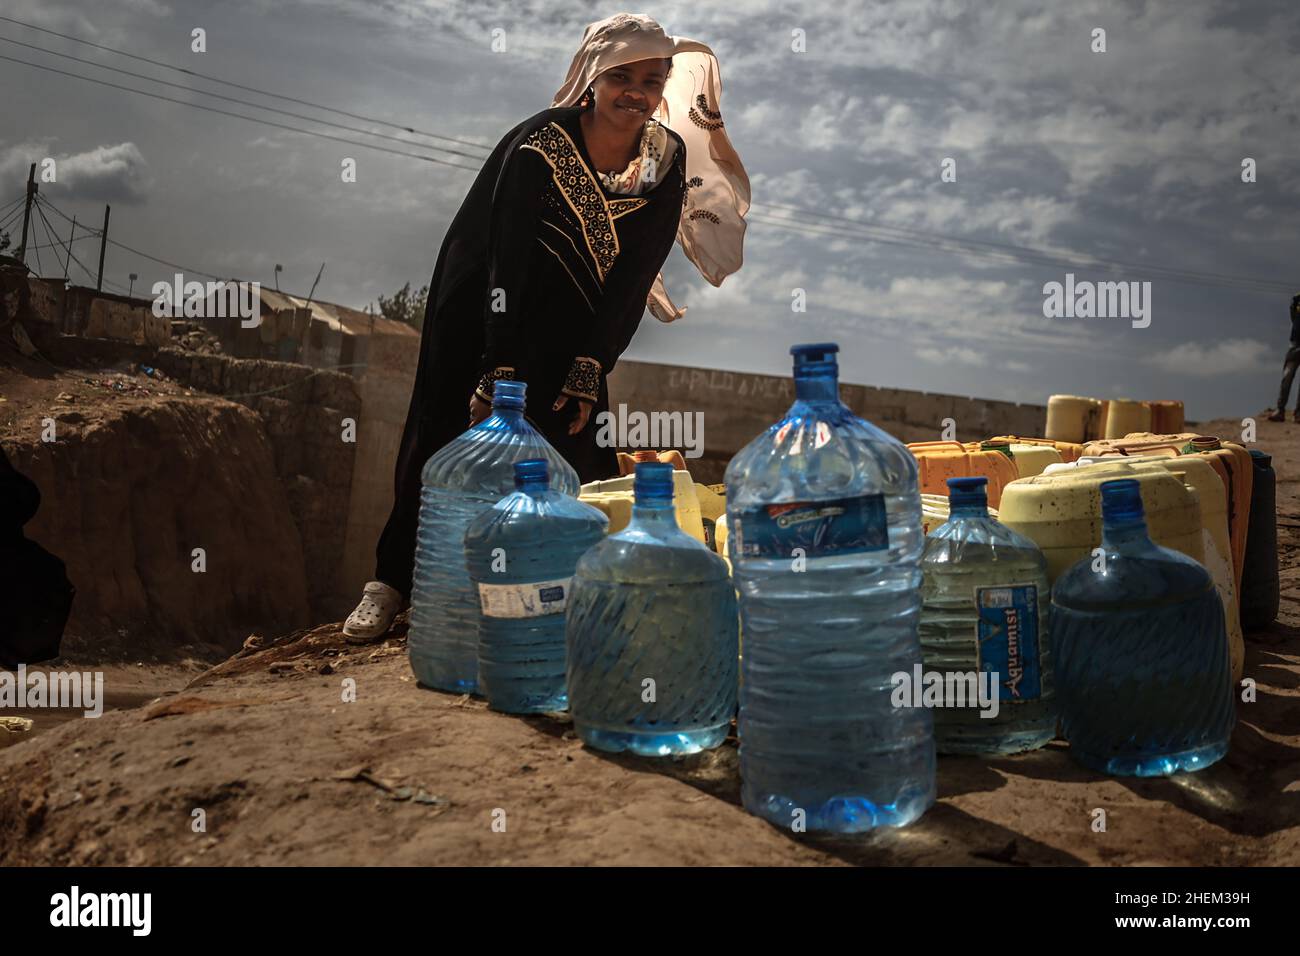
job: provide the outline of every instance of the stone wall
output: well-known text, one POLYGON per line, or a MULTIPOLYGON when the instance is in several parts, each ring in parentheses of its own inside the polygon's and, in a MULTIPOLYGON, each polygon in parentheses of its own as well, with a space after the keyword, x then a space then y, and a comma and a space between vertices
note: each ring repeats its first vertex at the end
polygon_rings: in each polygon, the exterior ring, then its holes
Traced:
MULTIPOLYGON (((704 457, 687 463, 698 481, 719 482, 728 460, 751 440, 783 416, 795 398, 791 377, 705 369, 621 360, 610 376, 611 408, 626 403, 628 411, 703 412, 704 457)), ((894 388, 841 384, 841 397, 855 413, 907 442, 940 439, 944 418, 954 419, 956 437, 964 442, 1005 434, 1041 436, 1046 422, 1046 407, 894 388)))
POLYGON ((73 285, 65 290, 62 328, 64 332, 88 338, 109 339, 141 345, 162 346, 170 342, 170 318, 154 316, 151 301, 112 294, 73 285))

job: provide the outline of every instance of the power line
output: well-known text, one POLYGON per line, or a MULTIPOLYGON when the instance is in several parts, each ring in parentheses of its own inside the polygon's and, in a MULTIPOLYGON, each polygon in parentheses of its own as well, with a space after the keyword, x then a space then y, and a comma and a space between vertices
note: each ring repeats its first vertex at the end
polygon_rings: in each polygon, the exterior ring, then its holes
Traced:
POLYGON ((244 85, 114 48, 48 29, 7 16, 0 16, 1 20, 77 43, 223 85, 269 97, 345 116, 366 122, 377 123, 410 133, 484 149, 491 149, 483 144, 418 129, 411 126, 376 117, 370 117, 319 104, 289 96, 244 85))
MULTIPOLYGON (((1259 292, 1290 292, 1290 285, 1253 277, 1200 272, 1157 265, 1139 265, 1092 255, 1064 256, 1002 242, 959 237, 898 226, 874 223, 779 203, 765 203, 771 209, 787 211, 818 222, 796 222, 780 215, 752 216, 753 221, 811 236, 844 236, 845 230, 827 225, 830 221, 854 227, 847 235, 885 244, 927 249, 1015 264, 1073 268, 1083 266, 1114 272, 1152 276, 1173 281, 1259 292)), ((471 171, 477 170, 431 156, 388 148, 173 98, 11 57, 0 55, 0 59, 128 92, 294 132, 471 171)), ((409 126, 352 113, 228 81, 35 26, 11 17, 0 16, 0 20, 220 84, 407 131, 487 150, 482 144, 415 130, 409 126)), ((406 140, 369 130, 360 129, 202 90, 121 69, 0 36, 5 42, 190 92, 370 136, 407 144, 406 140)), ((199 270, 191 270, 110 239, 110 243, 152 261, 215 279, 220 278, 199 270)), ((480 158, 442 147, 426 147, 471 160, 480 158)))
POLYGON ((0 59, 62 75, 88 82, 189 107, 245 120, 251 122, 382 152, 399 155, 473 172, 478 172, 477 168, 465 166, 420 153, 414 153, 362 142, 242 114, 130 87, 36 63, 0 54, 0 59))
MULTIPOLYGON (((946 252, 958 255, 1021 265, 1042 265, 1055 267, 1076 268, 1089 263, 1067 259, 1034 261, 991 251, 947 247, 900 237, 890 237, 866 233, 858 233, 819 223, 796 223, 786 219, 751 214, 750 221, 774 226, 808 236, 836 238, 853 238, 889 245, 946 252)), ((1205 286, 1231 288, 1242 291, 1275 294, 1284 288, 1279 285, 1262 285, 1253 280, 1232 283, 1202 277, 1195 274, 1180 275, 1154 274, 1157 279, 1205 286)), ((1147 275, 1137 266, 1103 265, 1095 267, 1104 271, 1124 273, 1128 275, 1147 275)))
POLYGON ((0 218, 7 216, 14 208, 22 204, 25 200, 25 195, 23 195, 2 207, 0 207, 0 218))
MULTIPOLYGON (((1227 275, 1158 265, 1143 265, 1086 254, 1068 256, 1000 242, 951 236, 903 227, 871 223, 860 220, 778 203, 763 203, 766 207, 790 210, 803 216, 849 224, 860 230, 858 236, 876 229, 926 241, 931 240, 968 247, 977 247, 1002 254, 989 256, 1000 261, 1012 261, 1053 266, 1101 268, 1128 274, 1139 273, 1177 281, 1214 279, 1237 288, 1249 288, 1253 291, 1290 291, 1290 285, 1256 277, 1227 275)), ((956 251, 937 245, 929 245, 947 251, 956 251)))
MULTIPOLYGON (((194 269, 146 253, 113 239, 107 239, 108 244, 118 247, 148 260, 180 270, 184 273, 199 275, 222 282, 223 277, 211 274, 202 270, 194 269)), ((46 205, 66 220, 72 221, 45 198, 38 195, 37 200, 39 204, 46 205)), ((103 230, 88 230, 89 234, 96 236, 102 236, 103 230)))
MULTIPOLYGON (((62 244, 72 262, 76 263, 88 277, 90 282, 94 283, 98 281, 97 274, 87 267, 72 251, 70 242, 62 244)), ((44 205, 68 221, 73 221, 43 197, 37 194, 35 206, 39 209, 44 205)), ((125 292, 127 288, 105 277, 104 284, 125 292)), ((100 235, 102 231, 89 231, 87 236, 77 237, 77 239, 100 235)), ((57 239, 57 231, 55 235, 57 239)))
POLYGON ((797 222, 787 218, 775 217, 751 211, 749 221, 774 226, 805 235, 835 238, 856 238, 888 245, 926 249, 1014 264, 1070 268, 1089 267, 1131 275, 1149 275, 1159 279, 1204 286, 1229 288, 1244 291, 1273 294, 1291 292, 1290 285, 1250 277, 1210 276, 1198 273, 1099 260, 1085 256, 1075 258, 1043 254, 1020 256, 998 250, 964 248, 960 246, 961 240, 930 234, 927 239, 884 235, 863 229, 854 230, 819 222, 797 222))
MULTIPOLYGON (((45 231, 47 238, 59 239, 40 205, 36 203, 36 209, 45 231)), ((64 266, 65 275, 67 271, 67 261, 66 257, 60 264, 64 266)), ((53 243, 57 249, 61 243, 53 243)), ((60 260, 56 251, 56 263, 60 260)), ((38 245, 33 248, 38 250, 42 247, 38 245)))
POLYGON ((24 197, 4 208, 8 211, 0 211, 0 229, 3 229, 16 220, 17 216, 21 213, 25 199, 25 195, 24 197))
MULTIPOLYGON (((72 60, 76 62, 189 92, 298 119, 322 124, 347 131, 380 138, 403 144, 428 148, 425 144, 412 143, 406 139, 361 128, 342 124, 225 95, 196 89, 186 85, 159 79, 144 74, 126 70, 30 44, 0 36, 0 41, 17 45, 36 51, 72 60)), ((482 162, 487 156, 474 155, 443 147, 436 147, 440 152, 482 162)))
MULTIPOLYGON (((69 241, 59 240, 56 237, 56 241, 36 246, 29 245, 28 249, 42 248, 40 249, 53 248, 65 248, 69 241)), ((96 237, 92 234, 88 232, 84 235, 77 236, 70 241, 74 242, 96 237)), ((78 223, 80 227, 84 223, 78 223)))

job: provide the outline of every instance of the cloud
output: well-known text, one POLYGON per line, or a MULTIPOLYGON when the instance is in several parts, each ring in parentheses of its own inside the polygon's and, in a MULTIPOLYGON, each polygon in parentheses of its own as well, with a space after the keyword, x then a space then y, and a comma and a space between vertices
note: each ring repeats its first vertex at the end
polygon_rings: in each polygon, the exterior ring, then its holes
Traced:
POLYGON ((915 355, 925 361, 938 364, 949 365, 953 363, 976 367, 984 367, 989 363, 985 354, 966 347, 952 347, 945 349, 930 347, 917 348, 915 355))
POLYGON ((1275 350, 1265 343, 1255 339, 1235 338, 1214 343, 1184 342, 1165 353, 1149 358, 1150 363, 1168 372, 1201 377, 1212 377, 1267 370, 1271 359, 1279 358, 1275 350))
POLYGON ((73 199, 131 203, 141 201, 146 195, 150 182, 148 167, 139 148, 132 142, 101 146, 71 155, 61 154, 48 139, 19 143, 0 151, 0 182, 26 181, 29 164, 36 163, 38 181, 42 175, 45 159, 54 159, 55 182, 42 187, 42 193, 70 195, 73 199))
POLYGON ((80 198, 107 201, 137 202, 143 199, 148 189, 150 177, 143 155, 133 142, 125 142, 116 145, 96 147, 90 150, 57 160, 60 181, 70 190, 80 198))

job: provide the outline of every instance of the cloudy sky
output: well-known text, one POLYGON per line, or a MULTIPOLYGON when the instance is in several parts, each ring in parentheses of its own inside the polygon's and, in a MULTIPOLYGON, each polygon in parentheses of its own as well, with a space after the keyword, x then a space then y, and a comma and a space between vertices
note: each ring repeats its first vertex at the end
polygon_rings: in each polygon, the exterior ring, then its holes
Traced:
MULTIPOLYGON (((1288 335, 1288 291, 1300 291, 1300 10, 1293 0, 1088 0, 1044 4, 1039 0, 771 0, 635 4, 384 0, 3 0, 0 15, 255 88, 486 145, 550 102, 587 23, 626 9, 655 17, 669 32, 710 43, 722 63, 724 120, 752 179, 754 206, 743 269, 713 289, 675 249, 664 270, 670 293, 689 313, 668 327, 646 317, 627 358, 785 374, 791 342, 838 340, 844 380, 1038 403, 1054 392, 1186 400, 1191 417, 1252 414, 1273 402, 1288 335), (1044 318, 1043 286, 1070 271, 1080 280, 1151 281, 1151 325, 1139 329, 1123 318, 1044 318), (206 30, 207 52, 191 52, 191 30, 206 30), (1257 182, 1241 182, 1244 157, 1257 161, 1257 182), (834 216, 892 228, 866 234, 834 216), (791 312, 794 288, 806 289, 807 312, 791 312), (957 182, 941 182, 943 159, 956 160, 957 182), (1171 279, 1152 269, 1204 277, 1202 284, 1171 279), (1106 52, 1092 52, 1094 29, 1106 30, 1106 52), (506 51, 491 51, 493 30, 504 30, 506 51), (1101 272, 1090 256, 1130 265, 1101 272), (1008 245, 1052 258, 1029 263, 1008 245), (806 35, 806 52, 792 51, 793 30, 806 35), (1234 280, 1246 277, 1275 285, 1262 291, 1234 280)), ((445 230, 473 179, 471 172, 248 122, 0 60, 0 205, 20 197, 28 163, 55 158, 59 177, 40 192, 67 214, 97 224, 112 203, 111 236, 131 247, 192 268, 271 284, 279 262, 281 288, 304 295, 325 261, 317 297, 361 308, 406 283, 427 283, 445 230), (341 182, 342 158, 357 159, 357 183, 341 182)), ((162 79, 409 139, 368 141, 474 166, 441 150, 479 151, 225 87, 0 21, 0 55, 356 140, 357 134, 167 88, 8 42, 14 40, 162 79)), ((139 290, 176 271, 110 246, 106 277, 139 290)), ((89 239, 74 250, 93 270, 98 246, 89 239)), ((43 249, 44 273, 62 272, 43 249)))

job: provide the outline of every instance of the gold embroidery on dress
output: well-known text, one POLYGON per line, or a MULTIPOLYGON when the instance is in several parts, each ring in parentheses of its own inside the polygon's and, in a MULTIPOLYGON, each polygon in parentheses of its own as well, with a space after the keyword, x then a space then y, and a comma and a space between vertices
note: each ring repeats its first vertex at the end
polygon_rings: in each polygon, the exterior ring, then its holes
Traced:
POLYGON ((624 198, 622 199, 613 199, 607 201, 611 214, 611 218, 615 220, 647 204, 647 200, 640 198, 624 198))
MULTIPOLYGON (((601 283, 610 270, 621 250, 614 224, 615 215, 598 182, 582 160, 579 151, 570 136, 554 121, 530 134, 520 148, 529 148, 539 153, 552 168, 554 182, 577 217, 601 283)), ((621 209, 620 216, 641 207, 634 205, 621 209)), ((617 200, 625 205, 634 200, 617 200)))
POLYGON ((597 360, 587 357, 577 357, 573 362, 562 389, 562 393, 586 399, 592 402, 597 401, 599 394, 601 366, 597 360))

